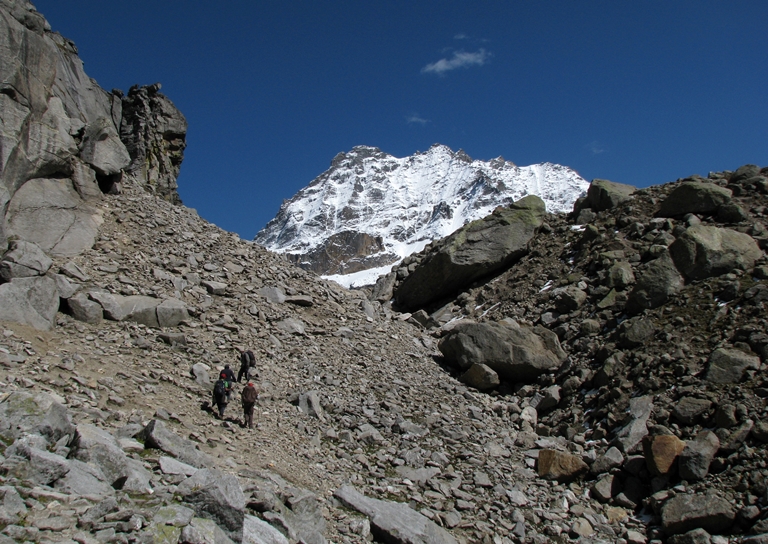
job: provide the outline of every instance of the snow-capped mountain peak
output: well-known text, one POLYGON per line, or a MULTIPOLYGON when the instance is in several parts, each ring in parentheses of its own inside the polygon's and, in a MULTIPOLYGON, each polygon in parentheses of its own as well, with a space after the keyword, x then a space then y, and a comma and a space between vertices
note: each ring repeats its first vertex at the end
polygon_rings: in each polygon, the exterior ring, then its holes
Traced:
POLYGON ((519 167, 501 157, 487 161, 474 160, 461 150, 455 152, 445 145, 435 144, 426 151, 402 158, 397 158, 371 146, 358 146, 334 156, 330 168, 282 205, 277 215, 256 236, 255 241, 274 251, 286 253, 303 267, 324 274, 345 274, 393 264, 409 254, 420 250, 432 240, 446 236, 468 222, 486 215, 498 206, 508 204, 530 194, 541 196, 550 212, 570 211, 575 200, 586 190, 588 183, 574 171, 564 166, 548 163, 519 167))

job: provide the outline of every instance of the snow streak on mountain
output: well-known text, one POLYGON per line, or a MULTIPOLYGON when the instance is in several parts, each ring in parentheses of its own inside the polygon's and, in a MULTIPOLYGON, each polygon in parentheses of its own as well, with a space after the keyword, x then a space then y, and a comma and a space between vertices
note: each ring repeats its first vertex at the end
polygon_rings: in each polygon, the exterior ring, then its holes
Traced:
POLYGON ((470 159, 463 151, 454 152, 446 146, 436 144, 427 151, 403 158, 396 158, 373 147, 357 146, 347 153, 340 153, 333 160, 330 168, 282 205, 277 215, 255 236, 255 241, 271 250, 285 253, 302 266, 322 274, 348 274, 378 267, 387 272, 393 263, 422 248, 432 240, 446 236, 468 222, 485 216, 498 206, 508 204, 530 194, 541 196, 550 212, 570 211, 575 200, 586 191, 588 183, 574 171, 564 166, 548 163, 520 167, 500 157, 487 162, 470 159))

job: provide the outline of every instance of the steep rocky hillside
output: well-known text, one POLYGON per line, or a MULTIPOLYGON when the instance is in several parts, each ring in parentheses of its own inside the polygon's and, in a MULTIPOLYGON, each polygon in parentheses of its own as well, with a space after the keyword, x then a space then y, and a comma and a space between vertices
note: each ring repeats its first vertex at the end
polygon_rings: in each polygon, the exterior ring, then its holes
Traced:
MULTIPOLYGON (((768 382, 765 377, 766 333, 764 298, 767 278, 765 217, 768 169, 747 165, 733 172, 711 174, 707 180, 697 176, 640 190, 596 179, 570 219, 548 215, 514 265, 465 289, 433 290, 435 278, 452 277, 495 256, 487 248, 471 263, 466 254, 473 230, 479 238, 491 239, 495 222, 472 226, 412 257, 376 285, 373 296, 419 310, 413 317, 438 334, 443 360, 463 382, 524 407, 518 417, 529 424, 516 434, 515 443, 526 449, 546 440, 565 456, 530 449, 525 453, 538 458, 537 474, 564 482, 601 504, 594 510, 606 516, 645 513, 647 537, 677 542, 710 542, 709 534, 762 534, 768 530, 767 410, 768 382), (431 293, 420 305, 414 305, 411 293, 431 293)), ((551 509, 549 515, 569 521, 550 524, 545 531, 550 536, 571 530, 574 510, 568 506, 551 509)), ((764 542, 765 536, 744 541, 764 542)))
POLYGON ((3 246, 0 279, 0 542, 322 543, 327 542, 482 543, 609 542, 768 542, 768 441, 765 302, 768 298, 767 169, 752 166, 640 189, 595 179, 571 215, 547 213, 542 199, 529 195, 465 226, 406 259, 369 291, 348 291, 203 220, 151 180, 161 171, 172 188, 183 151, 182 124, 156 86, 133 88, 123 100, 91 85, 69 89, 86 75, 68 80, 58 68, 78 65, 72 44, 54 33, 27 1, 0 0, 2 71, 3 246), (212 382, 226 363, 236 368, 241 348, 253 349, 258 360, 256 429, 242 426, 237 394, 222 419, 210 407, 212 382), (31 67, 56 67, 47 86, 31 67), (129 103, 148 112, 142 121, 124 112, 129 103))

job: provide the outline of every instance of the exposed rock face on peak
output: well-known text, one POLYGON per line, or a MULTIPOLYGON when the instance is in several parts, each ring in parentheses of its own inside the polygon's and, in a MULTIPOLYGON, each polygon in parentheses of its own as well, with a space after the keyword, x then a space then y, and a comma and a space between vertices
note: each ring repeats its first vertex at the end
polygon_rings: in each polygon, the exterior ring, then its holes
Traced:
POLYGON ((547 163, 520 168, 500 157, 487 162, 474 160, 462 151, 455 152, 443 145, 434 145, 428 151, 403 158, 396 158, 374 147, 358 146, 346 153, 340 153, 332 160, 331 167, 284 204, 274 219, 256 236, 255 241, 272 250, 288 254, 289 258, 304 268, 323 274, 346 274, 389 265, 422 248, 432 240, 446 236, 469 222, 487 215, 498 206, 505 206, 527 195, 537 195, 543 200, 549 212, 570 211, 574 201, 586 190, 588 184, 573 171, 563 166, 547 163), (339 234, 350 232, 372 239, 381 240, 381 244, 340 244, 339 234))

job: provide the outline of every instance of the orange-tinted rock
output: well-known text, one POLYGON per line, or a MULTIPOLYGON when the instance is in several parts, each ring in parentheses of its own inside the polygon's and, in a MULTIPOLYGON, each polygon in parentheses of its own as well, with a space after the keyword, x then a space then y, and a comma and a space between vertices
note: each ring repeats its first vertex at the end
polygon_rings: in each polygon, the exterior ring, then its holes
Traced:
POLYGON ((552 479, 564 482, 573 480, 583 474, 588 470, 588 466, 581 458, 567 453, 546 449, 539 452, 538 463, 538 473, 540 477, 547 479, 552 479))
POLYGON ((670 473, 673 465, 680 453, 684 450, 686 443, 673 435, 658 435, 646 437, 643 442, 643 448, 647 466, 650 472, 655 476, 664 475, 670 473))

